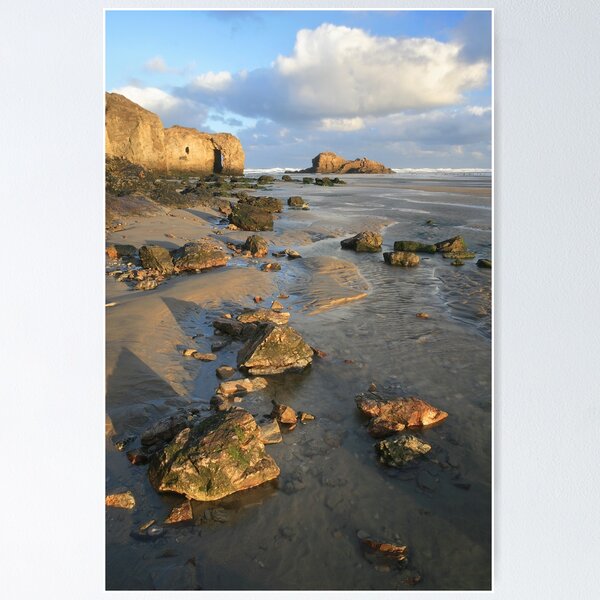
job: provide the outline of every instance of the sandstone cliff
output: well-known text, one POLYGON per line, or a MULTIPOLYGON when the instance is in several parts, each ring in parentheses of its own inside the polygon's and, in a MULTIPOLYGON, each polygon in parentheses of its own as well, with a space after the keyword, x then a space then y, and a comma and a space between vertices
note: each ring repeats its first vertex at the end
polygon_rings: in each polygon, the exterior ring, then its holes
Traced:
POLYGON ((357 159, 350 161, 332 152, 322 152, 312 159, 312 167, 304 170, 301 172, 314 173, 338 173, 342 174, 347 173, 384 174, 389 174, 393 171, 382 164, 365 158, 357 159))
POLYGON ((200 132, 194 129, 177 126, 165 129, 159 117, 119 94, 107 93, 105 118, 106 154, 122 158, 151 169, 167 172, 219 173, 233 175, 243 174, 245 156, 239 139, 228 133, 213 134, 200 132))

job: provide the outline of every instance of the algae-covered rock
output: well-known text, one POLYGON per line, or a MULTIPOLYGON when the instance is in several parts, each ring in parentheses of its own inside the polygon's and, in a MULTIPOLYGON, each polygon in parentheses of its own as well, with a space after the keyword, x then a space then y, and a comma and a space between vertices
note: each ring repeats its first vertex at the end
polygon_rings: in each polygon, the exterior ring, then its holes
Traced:
POLYGON ((479 259, 476 264, 478 267, 483 268, 491 269, 492 267, 492 261, 488 259, 479 259))
POLYGON ((172 252, 174 264, 180 271, 196 270, 207 269, 226 265, 230 257, 218 246, 209 240, 203 239, 196 242, 187 243, 182 247, 172 252))
POLYGON ((257 183, 260 185, 269 184, 274 182, 274 177, 272 176, 266 175, 262 175, 258 178, 257 183))
POLYGON ((263 257, 267 255, 268 251, 268 241, 264 238, 260 236, 256 235, 250 235, 246 240, 242 246, 242 250, 248 251, 255 257, 263 257))
POLYGON ((303 177, 302 179, 302 183, 305 184, 312 184, 314 181, 314 179, 310 177, 303 177))
POLYGON ((239 199, 239 203, 246 204, 257 207, 272 213, 278 213, 282 212, 283 204, 281 200, 273 197, 263 196, 256 197, 246 196, 239 199))
POLYGON ((435 253, 437 249, 435 244, 427 244, 415 241, 395 241, 394 244, 394 251, 404 251, 422 253, 435 253))
POLYGON ((290 316, 290 312, 284 312, 263 308, 252 310, 248 310, 240 314, 237 318, 237 320, 243 323, 263 323, 270 322, 279 325, 285 325, 289 320, 290 316))
POLYGON ((411 252, 395 251, 396 252, 384 252, 383 255, 384 260, 387 264, 395 266, 408 267, 414 267, 418 265, 420 261, 419 257, 415 253, 411 252))
POLYGON ((382 237, 379 233, 372 231, 364 231, 359 233, 351 238, 344 239, 340 242, 342 249, 351 249, 360 252, 379 252, 381 249, 382 241, 382 237))
POLYGON ((466 244, 462 236, 456 236, 437 243, 435 245, 438 252, 466 252, 468 249, 466 244))
POLYGON ((255 335, 251 337, 238 353, 238 366, 247 370, 252 374, 276 374, 291 370, 302 370, 311 363, 313 358, 313 351, 298 332, 289 326, 280 326, 270 323, 260 326, 255 335))
POLYGON ((273 229, 273 218, 272 213, 260 208, 244 203, 238 203, 232 208, 232 212, 229 216, 229 221, 244 231, 265 231, 273 229))
POLYGON ((145 245, 139 248, 139 252, 140 259, 142 266, 146 269, 155 269, 164 274, 172 274, 174 267, 170 253, 167 249, 160 246, 152 245, 145 245))
POLYGON ((459 251, 455 252, 444 252, 443 255, 444 258, 449 259, 449 258, 461 260, 468 259, 466 260, 475 259, 475 253, 470 251, 459 251))
POLYGON ((274 460, 265 451, 260 430, 253 417, 246 410, 234 409, 218 413, 202 421, 193 427, 182 430, 173 441, 156 454, 151 461, 148 472, 150 482, 157 491, 179 493, 190 499, 201 501, 217 500, 239 491, 254 487, 278 477, 280 470, 274 460))
POLYGON ((292 177, 286 174, 287 175, 283 175, 281 179, 285 182, 291 182, 293 181, 292 177))
POLYGON ((295 209, 308 210, 309 206, 307 202, 300 196, 293 196, 289 197, 287 203, 290 208, 295 209))
POLYGON ((437 408, 417 397, 401 397, 384 400, 376 393, 367 392, 359 395, 355 398, 358 409, 367 416, 372 417, 369 426, 369 433, 374 437, 384 437, 408 428, 414 428, 429 427, 437 424, 448 418, 448 413, 437 408))
POLYGON ((430 445, 420 440, 416 436, 409 434, 405 434, 386 439, 381 441, 376 444, 380 462, 390 466, 400 468, 404 466, 408 463, 428 453, 431 449, 430 445))

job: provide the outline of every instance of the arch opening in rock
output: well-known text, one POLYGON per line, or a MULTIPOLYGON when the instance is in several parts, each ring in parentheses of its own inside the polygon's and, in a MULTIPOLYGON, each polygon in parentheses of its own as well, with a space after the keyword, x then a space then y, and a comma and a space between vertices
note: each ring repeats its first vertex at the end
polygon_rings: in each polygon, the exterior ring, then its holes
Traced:
POLYGON ((222 173, 223 169, 222 159, 222 155, 221 150, 215 149, 214 152, 214 157, 213 172, 216 173, 222 173))
POLYGON ((185 153, 189 155, 189 146, 186 146, 185 151, 185 153))

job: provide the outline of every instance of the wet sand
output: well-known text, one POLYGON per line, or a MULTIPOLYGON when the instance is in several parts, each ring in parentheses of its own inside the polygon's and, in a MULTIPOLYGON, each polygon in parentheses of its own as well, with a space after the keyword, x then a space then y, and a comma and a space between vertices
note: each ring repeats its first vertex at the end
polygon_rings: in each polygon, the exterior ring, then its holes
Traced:
MULTIPOLYGON (((272 399, 315 414, 317 419, 285 435, 283 443, 266 447, 282 470, 278 481, 211 503, 193 503, 195 522, 168 528, 165 535, 149 543, 133 539, 129 534, 150 518, 161 522, 179 498, 155 493, 147 480, 146 467, 135 467, 107 440, 106 489, 130 488, 138 501, 134 511, 107 510, 107 589, 412 589, 403 570, 378 570, 363 556, 357 536, 359 529, 381 539, 400 539, 409 545, 410 570, 423 578, 415 589, 490 589, 491 573, 491 273, 469 262, 457 269, 440 256, 424 257, 416 270, 385 266, 380 255, 340 250, 339 239, 371 227, 383 231, 385 251, 398 239, 438 241, 461 233, 479 258, 491 256, 491 210, 489 198, 469 193, 460 186, 486 187, 479 181, 441 181, 439 185, 462 191, 424 190, 417 180, 405 189, 406 177, 348 176, 348 186, 329 188, 278 183, 266 193, 283 198, 300 194, 311 204, 311 211, 285 211, 275 222, 275 231, 265 233, 274 251, 293 246, 304 258, 295 260, 280 259, 282 271, 268 274, 258 270, 264 259, 231 259, 229 266, 200 274, 175 277, 150 292, 132 291, 107 276, 107 303, 117 303, 106 309, 107 353, 107 409, 117 432, 113 440, 141 433, 149 424, 183 406, 209 413, 209 399, 218 384, 214 369, 221 364, 233 365, 241 343, 235 341, 218 352, 218 360, 207 364, 181 356, 184 346, 206 351, 216 339, 210 323, 220 314, 254 306, 253 296, 263 296, 265 307, 283 291, 290 298, 280 300, 292 314, 290 322, 310 344, 328 353, 304 373, 272 376, 266 389, 245 398, 241 405, 259 418, 270 411, 272 399), (399 394, 416 394, 451 414, 445 423, 418 434, 433 446, 432 460, 403 472, 380 465, 353 398, 373 381, 399 394), (224 522, 203 518, 206 508, 223 507, 224 522), (416 319, 416 312, 429 312, 430 320, 416 319)), ((207 234, 222 242, 244 240, 249 233, 224 230, 217 212, 199 208, 173 211, 171 215, 135 219, 123 231, 110 234, 108 241, 138 245, 154 242, 171 248, 207 234)))

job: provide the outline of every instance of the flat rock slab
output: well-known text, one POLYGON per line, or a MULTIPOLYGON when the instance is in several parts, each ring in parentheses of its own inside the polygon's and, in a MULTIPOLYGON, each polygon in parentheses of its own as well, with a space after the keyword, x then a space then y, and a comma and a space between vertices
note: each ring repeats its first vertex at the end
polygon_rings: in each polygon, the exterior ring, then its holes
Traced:
POLYGON ((281 430, 277 421, 278 420, 271 420, 264 423, 260 425, 260 431, 261 439, 264 444, 274 444, 279 443, 283 440, 281 430))
POLYGON ((133 509, 135 506, 135 499, 131 491, 126 491, 126 492, 107 495, 105 501, 106 507, 113 507, 127 509, 133 509))
POLYGON ((278 325, 285 325, 289 320, 291 313, 272 310, 272 309, 261 308, 254 310, 249 310, 241 313, 237 318, 237 320, 243 323, 265 323, 269 322, 278 325))
POLYGON ((174 440, 153 457, 148 473, 151 484, 158 492, 174 492, 199 501, 217 500, 239 491, 254 487, 278 477, 280 470, 274 460, 265 451, 259 428, 253 417, 246 410, 234 409, 209 417, 191 428, 183 429, 174 440))
POLYGON ((267 379, 260 377, 255 378, 249 378, 227 381, 222 382, 219 386, 216 393, 225 396, 232 396, 238 394, 245 394, 263 389, 268 385, 267 379))
POLYGON ((191 271, 208 269, 216 267, 225 266, 230 258, 220 247, 210 240, 204 239, 196 242, 191 242, 172 252, 172 256, 175 267, 180 271, 191 271))

